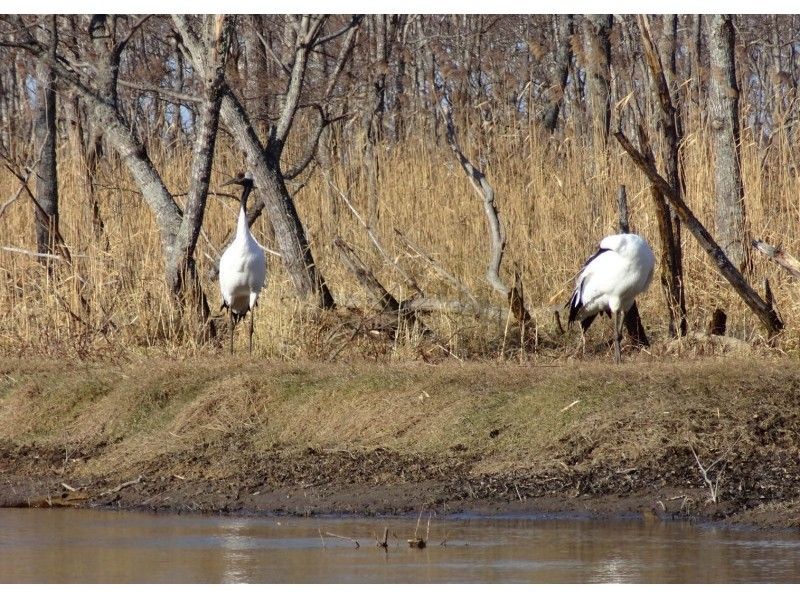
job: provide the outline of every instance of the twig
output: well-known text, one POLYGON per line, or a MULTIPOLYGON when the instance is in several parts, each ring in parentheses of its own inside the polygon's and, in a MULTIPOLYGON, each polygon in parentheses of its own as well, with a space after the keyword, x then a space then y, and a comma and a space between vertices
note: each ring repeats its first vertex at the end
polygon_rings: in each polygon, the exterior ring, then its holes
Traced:
POLYGON ((418 530, 421 519, 421 517, 424 511, 422 508, 418 517, 415 529, 414 536, 418 538, 418 530))
POLYGON ((560 410, 561 413, 565 412, 570 409, 577 404, 581 402, 581 400, 579 399, 574 401, 565 407, 560 410))
POLYGON ((142 482, 143 478, 140 474, 136 479, 125 482, 120 484, 113 489, 102 492, 99 496, 102 496, 116 493, 125 488, 142 482))
POLYGON ((710 501, 716 505, 718 498, 718 487, 722 477, 722 470, 718 473, 714 482, 713 483, 709 477, 709 473, 711 469, 721 461, 727 453, 727 451, 712 463, 707 468, 703 466, 691 443, 689 443, 689 447, 695 459, 705 482, 709 488, 710 494, 710 501))
MULTIPOLYGON (((422 515, 424 512, 424 507, 420 512, 417 521, 414 534, 414 538, 408 539, 407 541, 410 547, 420 549, 425 548, 426 544, 426 540, 419 536, 418 531, 422 515)), ((428 531, 429 533, 430 518, 429 514, 428 527, 428 531)))
POLYGON ((429 516, 427 524, 426 535, 426 539, 425 537, 426 542, 428 541, 430 532, 430 524, 431 522, 432 512, 429 512, 429 516))
POLYGON ((339 535, 329 532, 325 532, 325 535, 337 538, 351 541, 355 544, 355 548, 358 549, 360 546, 359 542, 355 539, 350 537, 339 535))
POLYGON ((19 199, 23 190, 27 190, 30 195, 30 191, 27 187, 27 181, 31 173, 28 173, 21 185, 18 189, 15 194, 10 197, 7 201, 0 206, 0 219, 2 217, 8 207, 12 204, 19 199))
POLYGON ((477 306, 478 302, 467 285, 445 269, 428 254, 404 235, 399 229, 394 228, 395 233, 401 242, 405 244, 410 250, 416 253, 416 257, 422 258, 428 266, 436 272, 445 280, 458 290, 465 295, 477 306))
MULTIPOLYGON (((41 253, 29 250, 14 247, 6 246, 0 246, 0 250, 2 250, 21 254, 33 257, 38 257, 52 259, 60 261, 66 261, 65 258, 59 255, 46 253, 41 253)), ((81 257, 79 256, 72 256, 75 257, 81 257)))

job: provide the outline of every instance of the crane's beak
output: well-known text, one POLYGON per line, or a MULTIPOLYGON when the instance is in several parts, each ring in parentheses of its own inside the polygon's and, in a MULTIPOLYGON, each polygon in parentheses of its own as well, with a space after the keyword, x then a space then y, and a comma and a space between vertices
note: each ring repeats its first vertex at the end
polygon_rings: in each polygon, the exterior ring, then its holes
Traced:
POLYGON ((244 181, 244 177, 242 175, 238 175, 223 183, 222 182, 222 186, 225 186, 233 184, 237 184, 241 185, 244 181))

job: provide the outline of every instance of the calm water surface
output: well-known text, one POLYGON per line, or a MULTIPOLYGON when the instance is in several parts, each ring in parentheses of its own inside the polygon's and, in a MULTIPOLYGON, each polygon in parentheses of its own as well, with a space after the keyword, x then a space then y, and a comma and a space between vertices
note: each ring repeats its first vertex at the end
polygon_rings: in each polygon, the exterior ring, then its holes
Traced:
MULTIPOLYGON (((409 549, 405 540, 413 535, 417 519, 346 519, 245 518, 60 510, 0 509, 0 583, 25 582, 202 582, 207 583, 334 582, 521 582, 544 583, 569 582, 800 582, 800 534, 728 530, 684 524, 628 521, 605 522, 569 519, 515 518, 511 519, 465 518, 432 520, 428 548, 421 550, 409 549), (386 526, 390 530, 388 554, 374 545, 386 526), (328 533, 356 538, 362 546, 357 550, 352 541, 331 537, 328 533)), ((426 518, 419 527, 425 534, 426 518)))

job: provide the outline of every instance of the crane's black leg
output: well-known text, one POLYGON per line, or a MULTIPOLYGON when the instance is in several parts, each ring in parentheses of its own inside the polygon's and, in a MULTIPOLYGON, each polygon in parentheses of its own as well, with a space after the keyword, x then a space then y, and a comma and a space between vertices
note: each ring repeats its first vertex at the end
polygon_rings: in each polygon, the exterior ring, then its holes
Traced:
POLYGON ((253 341, 254 323, 254 306, 250 311, 251 314, 249 326, 249 352, 252 356, 253 341))
POLYGON ((234 335, 235 323, 234 314, 232 310, 233 309, 229 309, 230 335, 230 353, 232 356, 234 351, 233 348, 234 335))

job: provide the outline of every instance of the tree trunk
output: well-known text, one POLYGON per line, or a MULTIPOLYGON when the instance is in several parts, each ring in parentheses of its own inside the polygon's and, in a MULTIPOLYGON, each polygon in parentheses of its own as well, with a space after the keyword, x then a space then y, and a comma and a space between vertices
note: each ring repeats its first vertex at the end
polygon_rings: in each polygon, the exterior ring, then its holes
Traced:
POLYGON ((584 15, 583 24, 583 34, 584 42, 588 116, 594 142, 597 147, 605 146, 609 131, 611 112, 611 77, 610 72, 611 56, 610 35, 614 16, 608 15, 584 15))
MULTIPOLYGON (((46 59, 42 57, 37 59, 36 70, 37 83, 34 121, 35 143, 40 155, 36 170, 36 180, 35 191, 36 195, 35 222, 37 253, 44 254, 55 254, 58 235, 58 195, 56 145, 56 96, 54 84, 55 80, 54 74, 46 59)), ((56 35, 55 16, 49 19, 50 30, 37 33, 40 42, 50 47, 49 55, 55 57, 56 35)), ((45 263, 48 258, 40 258, 45 263)))
POLYGON ((772 48, 771 46, 772 69, 771 77, 772 85, 772 92, 771 96, 772 108, 772 131, 775 132, 783 123, 784 107, 784 103, 782 90, 783 86, 782 78, 780 37, 778 32, 779 26, 778 16, 773 14, 771 18, 771 23, 772 27, 771 36, 772 48))
POLYGON ((262 209, 266 208, 284 264, 300 298, 316 297, 319 307, 331 308, 336 305, 324 280, 317 269, 305 231, 278 165, 273 156, 265 151, 252 128, 240 103, 229 93, 222 101, 221 117, 246 155, 248 167, 254 175, 259 196, 259 202, 247 216, 252 223, 262 209))
POLYGON ((551 72, 551 84, 549 92, 549 102, 543 117, 543 123, 546 129, 551 133, 555 132, 568 78, 570 64, 572 59, 571 40, 573 32, 573 15, 553 15, 556 37, 555 42, 556 46, 553 65, 551 72))
POLYGON ((209 39, 206 45, 209 49, 202 106, 199 111, 199 122, 193 154, 189 192, 182 220, 167 263, 167 277, 174 297, 182 299, 181 303, 193 304, 201 322, 210 326, 203 334, 214 336, 215 330, 210 321, 210 310, 196 272, 194 254, 204 215, 218 128, 224 78, 225 59, 228 47, 230 21, 220 14, 213 18, 213 29, 208 32, 209 39))
POLYGON ((242 28, 247 69, 247 77, 244 90, 245 96, 245 105, 253 125, 260 135, 266 134, 268 127, 268 109, 265 92, 267 88, 268 78, 265 50, 257 34, 261 21, 261 17, 257 15, 250 15, 249 20, 249 25, 242 28))
POLYGON ((715 161, 716 229, 720 246, 732 262, 740 271, 744 271, 749 261, 749 255, 745 229, 745 212, 740 165, 739 145, 740 141, 738 104, 739 92, 736 79, 734 53, 735 36, 731 15, 711 15, 708 24, 708 42, 711 61, 710 87, 708 100, 711 135, 715 161))
POLYGON ((369 23, 371 23, 376 44, 374 56, 370 43, 366 47, 368 63, 375 66, 375 74, 372 80, 371 93, 367 97, 365 104, 362 108, 363 112, 361 124, 366 136, 363 151, 363 163, 367 186, 367 217, 370 228, 374 228, 378 225, 379 213, 379 180, 380 176, 379 163, 376 157, 375 147, 379 144, 383 137, 386 85, 386 75, 388 68, 389 45, 387 31, 386 15, 370 15, 369 23))
MULTIPOLYGON (((683 197, 683 186, 679 168, 679 148, 683 139, 681 116, 674 103, 678 90, 673 91, 670 85, 670 74, 673 81, 675 68, 674 51, 675 34, 663 35, 657 54, 646 16, 638 16, 642 39, 642 45, 653 83, 653 94, 659 130, 663 133, 662 154, 666 181, 683 197)), ((651 193, 655 202, 662 250, 661 261, 661 280, 669 314, 669 331, 672 336, 687 334, 687 324, 680 239, 681 225, 677 214, 670 207, 657 187, 651 186, 651 193)), ((652 155, 644 131, 640 129, 640 143, 643 153, 652 155)), ((676 15, 670 15, 664 28, 674 33, 677 22, 676 15)))

